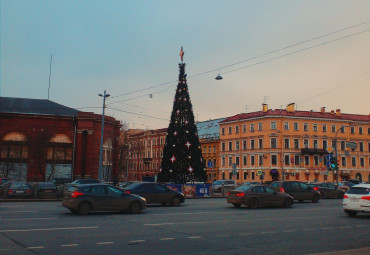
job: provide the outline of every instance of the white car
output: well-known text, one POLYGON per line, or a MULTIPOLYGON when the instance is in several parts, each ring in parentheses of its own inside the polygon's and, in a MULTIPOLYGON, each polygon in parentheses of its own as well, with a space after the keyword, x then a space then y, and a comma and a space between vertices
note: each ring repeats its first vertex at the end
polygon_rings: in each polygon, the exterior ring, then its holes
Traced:
POLYGON ((348 214, 350 216, 356 216, 358 212, 370 213, 370 184, 359 184, 351 187, 345 194, 343 198, 343 204, 344 212, 348 214))

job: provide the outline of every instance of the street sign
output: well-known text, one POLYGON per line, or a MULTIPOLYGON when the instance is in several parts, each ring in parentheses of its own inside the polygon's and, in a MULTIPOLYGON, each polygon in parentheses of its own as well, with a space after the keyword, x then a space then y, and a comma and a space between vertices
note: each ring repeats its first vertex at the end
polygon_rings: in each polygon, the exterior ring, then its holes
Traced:
POLYGON ((347 141, 346 143, 346 147, 354 149, 358 148, 357 147, 357 143, 355 142, 351 142, 347 141))
POLYGON ((207 167, 210 168, 214 167, 213 166, 213 164, 211 160, 210 159, 207 163, 207 167))
POLYGON ((333 157, 333 155, 331 154, 327 154, 326 159, 328 160, 326 161, 331 161, 333 157))
POLYGON ((332 153, 333 152, 333 148, 329 146, 329 147, 326 148, 326 150, 328 153, 332 153))

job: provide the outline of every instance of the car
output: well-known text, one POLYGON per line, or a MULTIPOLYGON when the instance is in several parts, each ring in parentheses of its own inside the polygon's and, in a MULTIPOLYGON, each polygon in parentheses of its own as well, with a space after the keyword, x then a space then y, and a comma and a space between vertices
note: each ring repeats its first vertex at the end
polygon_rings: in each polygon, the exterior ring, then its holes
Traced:
POLYGON ((224 188, 233 189, 237 187, 237 185, 235 181, 230 179, 231 180, 218 180, 214 182, 212 186, 213 190, 215 193, 219 193, 223 191, 222 189, 224 188))
POLYGON ((248 207, 253 209, 253 208, 265 206, 277 206, 290 208, 293 204, 293 197, 286 193, 280 193, 275 191, 269 187, 264 185, 243 185, 227 193, 227 202, 232 204, 238 208, 242 205, 246 205, 248 207))
POLYGON ((71 184, 90 184, 95 183, 99 183, 101 182, 97 179, 94 179, 89 178, 85 179, 78 179, 74 180, 71 184))
POLYGON ((338 188, 332 184, 330 183, 309 183, 308 186, 312 188, 312 189, 320 192, 321 198, 335 198, 342 199, 344 195, 345 191, 342 191, 344 190, 338 188))
POLYGON ((13 180, 9 178, 0 178, 0 197, 5 197, 6 189, 7 184, 11 182, 13 180))
POLYGON ((71 183, 72 180, 69 178, 55 178, 51 180, 50 181, 50 182, 55 184, 56 186, 60 186, 66 183, 71 183))
POLYGON ((251 185, 257 185, 262 183, 258 182, 245 182, 241 184, 244 185, 248 185, 246 186, 251 185))
POLYGON ((35 183, 32 188, 36 198, 56 198, 59 196, 59 192, 57 187, 54 183, 48 182, 37 182, 39 183, 35 183))
POLYGON ((169 204, 175 206, 179 206, 180 204, 185 202, 185 198, 183 193, 173 190, 172 190, 161 184, 149 182, 142 182, 138 183, 134 183, 124 188, 125 193, 130 194, 135 194, 141 196, 145 198, 148 204, 160 204, 164 205, 169 204))
POLYGON ((344 211, 347 215, 352 217, 356 216, 359 212, 368 213, 370 213, 370 184, 360 184, 350 187, 350 188, 345 194, 343 198, 343 203, 342 203, 344 211))
POLYGON ((297 201, 302 202, 305 200, 310 200, 314 203, 318 203, 320 199, 320 192, 315 190, 307 185, 306 183, 298 181, 275 181, 270 184, 270 186, 273 190, 277 192, 286 193, 292 196, 294 200, 299 200, 297 201))
POLYGON ((146 199, 136 195, 126 193, 122 190, 107 184, 96 183, 92 184, 72 185, 65 193, 61 204, 72 212, 77 214, 86 215, 93 211, 115 211, 128 212, 134 214, 139 213, 146 208, 146 199))
POLYGON ((32 189, 30 185, 28 183, 24 182, 11 182, 7 184, 5 190, 6 190, 5 197, 8 198, 31 198, 33 195, 32 189))
POLYGON ((355 183, 347 181, 346 180, 343 184, 349 187, 349 188, 357 184, 355 184, 355 183))

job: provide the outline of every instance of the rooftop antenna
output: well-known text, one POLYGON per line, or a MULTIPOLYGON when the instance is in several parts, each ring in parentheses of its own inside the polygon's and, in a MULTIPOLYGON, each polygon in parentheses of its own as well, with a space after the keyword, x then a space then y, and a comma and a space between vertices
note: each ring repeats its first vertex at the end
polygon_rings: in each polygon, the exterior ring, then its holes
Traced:
POLYGON ((248 106, 251 106, 246 104, 245 106, 246 112, 247 114, 248 110, 248 106))
POLYGON ((49 79, 48 94, 48 101, 49 99, 50 91, 50 87, 51 75, 52 61, 52 55, 51 53, 50 64, 49 75, 49 79))

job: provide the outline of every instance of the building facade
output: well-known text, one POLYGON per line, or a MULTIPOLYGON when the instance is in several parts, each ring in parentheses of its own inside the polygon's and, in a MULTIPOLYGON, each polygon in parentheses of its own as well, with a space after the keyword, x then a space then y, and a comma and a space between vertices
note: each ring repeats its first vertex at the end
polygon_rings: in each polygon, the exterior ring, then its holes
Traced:
POLYGON ((339 181, 356 178, 362 181, 370 181, 370 115, 341 114, 340 109, 326 113, 323 107, 320 112, 306 111, 295 111, 295 104, 291 104, 284 110, 272 110, 264 103, 262 111, 235 115, 220 122, 220 152, 219 161, 220 169, 218 179, 234 179, 239 183, 251 181, 293 180, 310 181, 331 181, 336 180, 336 175, 331 171, 327 171, 327 159, 328 151, 338 154, 339 166, 339 181), (358 146, 355 150, 346 146, 349 141, 358 146))
MULTIPOLYGON (((21 181, 48 181, 54 178, 98 178, 99 166, 99 157, 101 126, 101 116, 93 113, 83 112, 58 104, 49 100, 16 98, 0 97, 0 170, 0 177, 10 178, 21 181)), ((103 152, 103 178, 109 182, 117 173, 118 165, 118 145, 120 130, 120 123, 112 117, 106 116, 105 120, 103 152)))

